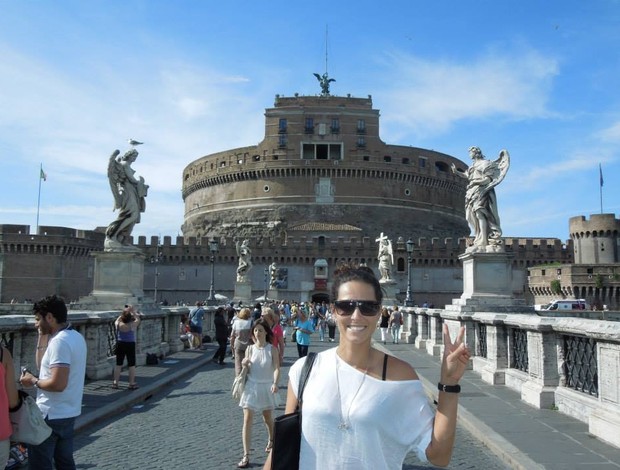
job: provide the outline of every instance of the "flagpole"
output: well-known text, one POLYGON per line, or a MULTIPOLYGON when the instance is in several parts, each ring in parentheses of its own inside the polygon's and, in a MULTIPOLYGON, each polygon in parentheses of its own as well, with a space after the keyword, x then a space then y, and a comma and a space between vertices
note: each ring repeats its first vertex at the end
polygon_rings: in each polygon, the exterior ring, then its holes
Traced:
POLYGON ((602 190, 604 182, 603 183, 602 167, 600 163, 599 164, 599 174, 600 180, 599 178, 600 186, 599 184, 600 198, 600 209, 602 215, 603 213, 603 203, 602 190))
POLYGON ((39 219, 40 204, 41 188, 41 183, 43 171, 42 168, 42 162, 40 166, 40 171, 38 181, 39 179, 38 192, 37 212, 36 221, 36 230, 35 235, 38 235, 39 219))

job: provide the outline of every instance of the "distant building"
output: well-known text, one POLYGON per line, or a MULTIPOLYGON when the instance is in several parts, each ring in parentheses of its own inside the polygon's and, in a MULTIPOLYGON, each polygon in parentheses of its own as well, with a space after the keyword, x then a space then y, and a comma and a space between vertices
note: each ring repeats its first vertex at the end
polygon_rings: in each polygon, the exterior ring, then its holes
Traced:
POLYGON ((556 299, 569 298, 585 299, 588 303, 599 310, 605 307, 615 310, 620 309, 620 220, 613 214, 592 214, 589 219, 583 216, 572 217, 569 221, 569 228, 574 254, 574 264, 557 263, 538 266, 529 269, 529 289, 536 304, 544 304, 556 299))
POLYGON ((93 273, 94 261, 90 253, 103 250, 104 232, 86 231, 62 227, 40 226, 38 234, 30 234, 30 227, 26 225, 0 225, 0 302, 7 303, 14 301, 36 300, 50 294, 62 295, 68 302, 91 292, 93 287, 93 273))
MULTIPOLYGON (((184 237, 252 237, 260 240, 286 237, 289 230, 302 224, 345 224, 360 230, 362 236, 375 237, 383 231, 391 237, 461 238, 469 234, 464 212, 465 181, 451 173, 451 164, 462 170, 468 166, 454 157, 432 150, 384 143, 379 137, 379 110, 373 109, 371 98, 342 97, 329 95, 284 97, 276 95, 274 107, 265 110, 265 138, 256 145, 231 149, 202 157, 192 162, 184 169, 182 194, 185 204, 185 214, 182 228, 184 237)), ((313 231, 319 237, 321 229, 313 231)))

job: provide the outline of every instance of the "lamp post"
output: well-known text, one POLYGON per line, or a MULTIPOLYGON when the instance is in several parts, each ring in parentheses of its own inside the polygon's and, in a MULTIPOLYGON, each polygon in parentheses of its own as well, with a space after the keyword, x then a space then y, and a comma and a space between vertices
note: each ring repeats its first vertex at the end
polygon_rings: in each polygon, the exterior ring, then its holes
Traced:
POLYGON ((211 278, 210 291, 208 301, 215 301, 214 284, 214 278, 215 270, 214 272, 215 260, 215 255, 219 249, 219 245, 218 240, 214 239, 209 241, 209 250, 211 254, 210 260, 211 264, 211 278))
POLYGON ((411 294, 411 270, 412 256, 414 248, 414 242, 409 238, 406 243, 406 248, 408 264, 407 290, 406 294, 405 305, 409 307, 413 305, 413 300, 411 294))
POLYGON ((152 256, 150 259, 150 263, 155 264, 154 288, 154 299, 156 305, 158 302, 157 297, 159 272, 158 267, 159 262, 163 259, 163 254, 161 250, 160 238, 158 236, 158 240, 156 256, 152 256))
POLYGON ((268 289, 269 271, 269 267, 266 267, 264 270, 264 302, 267 302, 268 289))

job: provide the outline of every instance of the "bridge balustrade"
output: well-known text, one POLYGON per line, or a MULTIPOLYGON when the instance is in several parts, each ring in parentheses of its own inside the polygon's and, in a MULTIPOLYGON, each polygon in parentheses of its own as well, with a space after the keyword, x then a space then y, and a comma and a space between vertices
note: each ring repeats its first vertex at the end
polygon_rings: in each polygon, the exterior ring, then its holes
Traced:
MULTIPOLYGON (((74 328, 84 336, 88 350, 86 373, 86 379, 99 379, 111 376, 115 361, 111 351, 116 339, 114 323, 121 311, 103 311, 97 312, 69 311, 69 320, 74 328)), ((180 339, 179 328, 182 316, 189 312, 188 307, 173 307, 159 310, 154 309, 143 312, 143 319, 137 331, 136 359, 138 365, 145 364, 147 353, 153 353, 160 357, 185 348, 180 339)), ((13 354, 16 376, 19 376, 20 366, 26 366, 36 374, 35 354, 38 335, 32 313, 32 305, 27 313, 16 315, 0 315, 0 343, 13 354)), ((205 316, 205 326, 213 325, 213 311, 208 311, 205 316)))
POLYGON ((455 311, 438 309, 404 307, 402 312, 409 316, 403 333, 408 343, 435 356, 443 355, 443 339, 440 333, 442 324, 446 323, 453 339, 461 326, 465 326, 465 342, 473 353, 471 369, 486 382, 511 388, 519 393, 522 400, 535 407, 555 409, 588 424, 590 432, 604 440, 620 447, 620 322, 572 317, 543 317, 533 314, 494 312, 455 311))

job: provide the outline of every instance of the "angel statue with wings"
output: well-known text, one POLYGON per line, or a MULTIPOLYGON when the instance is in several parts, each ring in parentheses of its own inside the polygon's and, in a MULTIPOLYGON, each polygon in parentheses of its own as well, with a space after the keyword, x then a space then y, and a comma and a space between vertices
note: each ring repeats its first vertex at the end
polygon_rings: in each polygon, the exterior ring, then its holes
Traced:
POLYGON ((332 82, 335 82, 336 80, 332 78, 329 78, 327 72, 322 75, 322 76, 317 73, 314 73, 314 75, 317 79, 318 80, 321 87, 322 93, 320 93, 324 96, 329 96, 330 94, 329 89, 330 85, 328 85, 332 82))
POLYGON ((244 238, 243 243, 236 239, 236 252, 239 257, 237 271, 237 282, 246 282, 248 273, 253 266, 252 259, 252 252, 249 246, 249 240, 244 238))
POLYGON ((379 266, 378 266, 381 276, 380 283, 391 282, 391 272, 393 264, 393 250, 391 240, 382 232, 379 237, 375 241, 379 242, 378 258, 379 262, 379 266))
POLYGON ((116 149, 109 158, 108 169, 108 177, 114 200, 114 210, 119 209, 118 217, 106 228, 106 238, 104 244, 104 251, 132 251, 133 247, 131 243, 131 233, 135 225, 140 222, 140 214, 145 211, 145 200, 148 189, 143 177, 136 179, 135 172, 131 167, 139 153, 133 148, 118 158, 120 151, 116 149))
POLYGON ((501 238, 502 234, 496 196, 494 188, 504 179, 510 165, 510 157, 507 150, 501 150, 498 158, 494 161, 486 160, 479 147, 469 147, 469 153, 473 162, 466 173, 459 172, 453 163, 452 168, 453 173, 468 180, 465 201, 466 217, 469 224, 473 227, 475 234, 473 245, 467 248, 466 252, 495 252, 504 251, 501 238))

